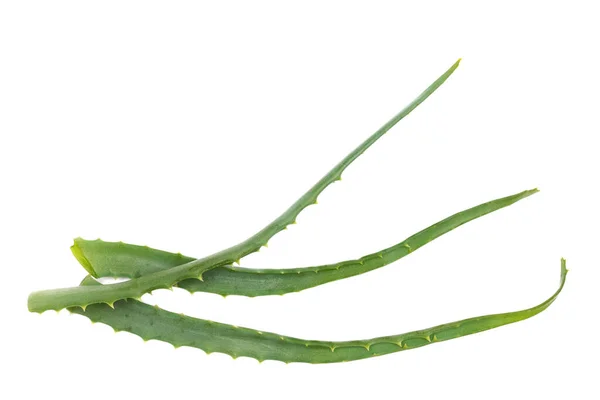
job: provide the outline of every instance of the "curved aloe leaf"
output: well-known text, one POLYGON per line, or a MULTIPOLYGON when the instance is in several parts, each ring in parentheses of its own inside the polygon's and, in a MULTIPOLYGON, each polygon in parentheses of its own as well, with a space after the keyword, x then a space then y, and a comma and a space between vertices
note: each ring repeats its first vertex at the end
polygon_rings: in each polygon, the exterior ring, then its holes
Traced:
POLYGON ((202 279, 203 273, 212 268, 221 267, 237 261, 241 258, 260 249, 273 236, 294 222, 298 214, 309 205, 315 204, 318 196, 325 188, 335 181, 341 179, 341 174, 349 165, 392 127, 412 111, 442 85, 458 66, 460 59, 443 74, 412 102, 349 154, 281 215, 257 233, 240 243, 212 255, 165 270, 160 271, 125 282, 111 285, 66 288, 34 292, 29 296, 28 303, 29 311, 40 312, 51 309, 56 310, 74 306, 85 307, 90 304, 99 303, 105 303, 112 306, 116 300, 131 298, 140 298, 143 294, 159 288, 169 288, 180 281, 192 278, 202 279))
MULTIPOLYGON (((189 279, 178 282, 177 286, 192 292, 207 292, 225 295, 263 296, 296 292, 337 280, 365 273, 392 263, 442 235, 472 220, 512 204, 537 192, 537 188, 510 196, 496 199, 457 213, 413 235, 396 245, 358 259, 312 267, 288 269, 255 269, 227 266, 212 269, 203 273, 203 281, 196 279, 189 279)), ((71 248, 78 261, 95 277, 124 277, 135 278, 193 261, 192 258, 147 247, 127 244, 120 242, 106 242, 99 240, 90 241, 78 238, 71 248)))
MULTIPOLYGON (((113 310, 105 304, 92 304, 84 311, 79 308, 69 308, 72 312, 83 315, 95 322, 99 322, 109 325, 117 331, 128 331, 146 340, 154 339, 170 343, 176 347, 184 346, 195 347, 203 350, 207 353, 216 352, 228 354, 234 358, 242 356, 249 357, 259 360, 277 360, 285 362, 328 363, 357 360, 415 348, 480 332, 529 318, 545 310, 557 297, 563 288, 567 272, 566 261, 562 258, 560 286, 557 291, 548 299, 534 307, 519 311, 475 317, 407 333, 364 340, 344 341, 339 342, 327 341, 306 340, 184 316, 163 310, 132 299, 117 301, 113 310)), ((99 284, 89 277, 84 280, 83 285, 99 284)))

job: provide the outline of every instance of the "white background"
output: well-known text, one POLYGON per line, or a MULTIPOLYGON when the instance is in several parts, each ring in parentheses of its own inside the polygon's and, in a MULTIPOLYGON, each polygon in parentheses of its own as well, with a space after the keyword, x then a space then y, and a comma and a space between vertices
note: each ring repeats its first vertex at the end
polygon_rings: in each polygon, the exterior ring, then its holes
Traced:
POLYGON ((412 2, 242 2, 4 1, 0 7, 0 127, 2 282, 1 365, 3 398, 234 398, 289 399, 362 397, 373 398, 597 398, 598 209, 598 23, 593 1, 412 2), (460 56, 464 61, 452 77, 429 99, 364 154, 299 218, 296 226, 276 236, 264 250, 241 261, 246 267, 298 267, 354 258, 382 249, 453 213, 486 201, 539 186, 541 193, 457 229, 398 262, 374 272, 283 297, 247 298, 157 291, 143 300, 185 314, 304 338, 330 340, 358 339, 399 333, 482 314, 518 310, 542 302, 558 288, 560 256, 567 258, 570 271, 563 293, 549 309, 532 319, 472 336, 368 360, 332 365, 289 364, 229 357, 142 339, 65 312, 28 313, 25 302, 30 291, 77 285, 85 273, 68 251, 74 237, 120 241, 202 257, 245 239, 281 213, 332 166, 416 96, 460 56))

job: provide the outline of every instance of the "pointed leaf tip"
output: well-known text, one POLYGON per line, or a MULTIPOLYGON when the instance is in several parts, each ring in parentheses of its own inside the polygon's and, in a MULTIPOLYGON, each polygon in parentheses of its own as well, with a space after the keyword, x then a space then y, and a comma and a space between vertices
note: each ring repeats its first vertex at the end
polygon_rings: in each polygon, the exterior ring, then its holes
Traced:
POLYGON ((569 271, 566 267, 566 260, 565 258, 561 258, 561 273, 566 275, 569 271))

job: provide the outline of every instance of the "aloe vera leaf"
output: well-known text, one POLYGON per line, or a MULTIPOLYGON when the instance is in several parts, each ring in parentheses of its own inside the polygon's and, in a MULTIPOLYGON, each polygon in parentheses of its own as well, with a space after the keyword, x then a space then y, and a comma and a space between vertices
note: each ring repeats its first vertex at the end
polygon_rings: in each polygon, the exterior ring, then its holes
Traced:
POLYGON ((128 298, 139 298, 145 293, 162 288, 170 288, 179 281, 192 278, 202 279, 203 273, 209 269, 228 265, 251 253, 258 251, 273 236, 295 222, 296 218, 301 211, 308 206, 316 203, 318 195, 330 184, 340 179, 343 171, 359 156, 399 121, 406 116, 441 86, 459 65, 460 59, 443 74, 413 101, 349 154, 281 215, 251 237, 231 247, 206 257, 199 259, 165 270, 160 271, 124 282, 116 284, 91 287, 74 287, 39 291, 31 293, 28 299, 28 309, 33 312, 42 312, 48 310, 58 310, 73 306, 85 307, 90 304, 99 303, 105 303, 112 306, 115 301, 128 298))
MULTIPOLYGON (((493 200, 460 212, 434 224, 391 247, 360 258, 321 266, 289 269, 255 269, 227 266, 219 267, 206 271, 203 275, 203 281, 196 279, 189 279, 178 282, 176 286, 192 292, 208 292, 223 295, 240 295, 252 297, 257 296, 282 294, 299 291, 337 280, 365 273, 389 264, 405 256, 442 235, 472 220, 512 204, 537 192, 536 188, 513 195, 493 200)), ((192 261, 192 258, 147 247, 116 242, 92 241, 77 238, 71 248, 78 261, 95 277, 125 277, 134 278, 170 268, 192 261)))
MULTIPOLYGON (((234 358, 242 356, 249 357, 259 360, 277 360, 285 362, 328 363, 357 360, 415 348, 480 332, 529 318, 545 310, 557 297, 563 288, 567 274, 566 261, 562 258, 560 286, 557 291, 548 299, 534 307, 518 311, 475 317, 402 334, 364 340, 342 341, 337 342, 327 341, 305 340, 191 317, 173 313, 132 299, 116 301, 113 310, 105 304, 91 304, 85 311, 78 307, 70 308, 72 312, 85 316, 94 322, 100 322, 110 326, 116 331, 127 331, 139 336, 145 340, 158 340, 170 343, 176 347, 186 346, 199 348, 208 353, 216 352, 228 354, 234 358)), ((90 285, 99 284, 94 279, 88 276, 81 285, 90 285)))

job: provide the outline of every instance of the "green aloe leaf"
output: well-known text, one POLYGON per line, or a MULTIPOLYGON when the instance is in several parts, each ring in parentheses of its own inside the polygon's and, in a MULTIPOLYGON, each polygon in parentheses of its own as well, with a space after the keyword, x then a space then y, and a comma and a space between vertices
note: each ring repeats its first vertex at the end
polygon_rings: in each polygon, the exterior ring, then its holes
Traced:
MULTIPOLYGON (((277 360, 285 362, 328 363, 358 360, 415 348, 480 332, 529 318, 545 310, 557 297, 563 288, 567 274, 566 261, 562 258, 560 285, 558 289, 551 297, 534 307, 518 311, 475 317, 402 334, 369 339, 337 342, 329 341, 306 340, 195 318, 174 313, 131 299, 116 301, 113 309, 105 304, 94 304, 89 306, 85 312, 79 307, 69 308, 74 313, 84 315, 92 321, 106 324, 113 327, 115 331, 126 331, 139 336, 145 340, 158 340, 170 343, 176 347, 187 346, 201 349, 208 353, 216 352, 228 354, 234 358, 242 356, 249 357, 259 360, 277 360)), ((99 284, 89 276, 82 283, 83 287, 94 287, 99 284)))
MULTIPOLYGON (((192 292, 208 292, 223 295, 239 295, 248 296, 279 295, 302 290, 368 272, 396 261, 446 233, 470 221, 510 205, 537 192, 537 188, 487 202, 455 214, 426 228, 393 246, 357 259, 319 266, 288 269, 256 269, 237 267, 229 265, 212 269, 203 273, 203 281, 196 279, 188 279, 178 282, 176 286, 192 292)), ((73 253, 85 269, 95 277, 122 277, 135 278, 171 268, 193 261, 193 258, 184 256, 179 253, 171 253, 146 247, 117 242, 91 241, 77 238, 71 248, 73 253)))
POLYGON ((426 99, 443 84, 459 65, 460 59, 412 102, 377 131, 350 153, 281 215, 254 235, 240 243, 212 255, 164 270, 159 271, 124 282, 110 285, 92 286, 86 286, 40 291, 32 293, 28 300, 28 309, 33 312, 42 312, 48 310, 58 310, 69 307, 78 306, 83 308, 90 304, 103 303, 113 306, 116 301, 129 298, 138 299, 145 293, 161 288, 170 288, 178 282, 190 278, 202 279, 204 273, 213 268, 225 266, 237 261, 241 258, 260 249, 273 236, 294 222, 301 211, 308 206, 315 203, 319 194, 332 183, 340 179, 343 171, 357 158, 399 121, 407 115, 426 99))

